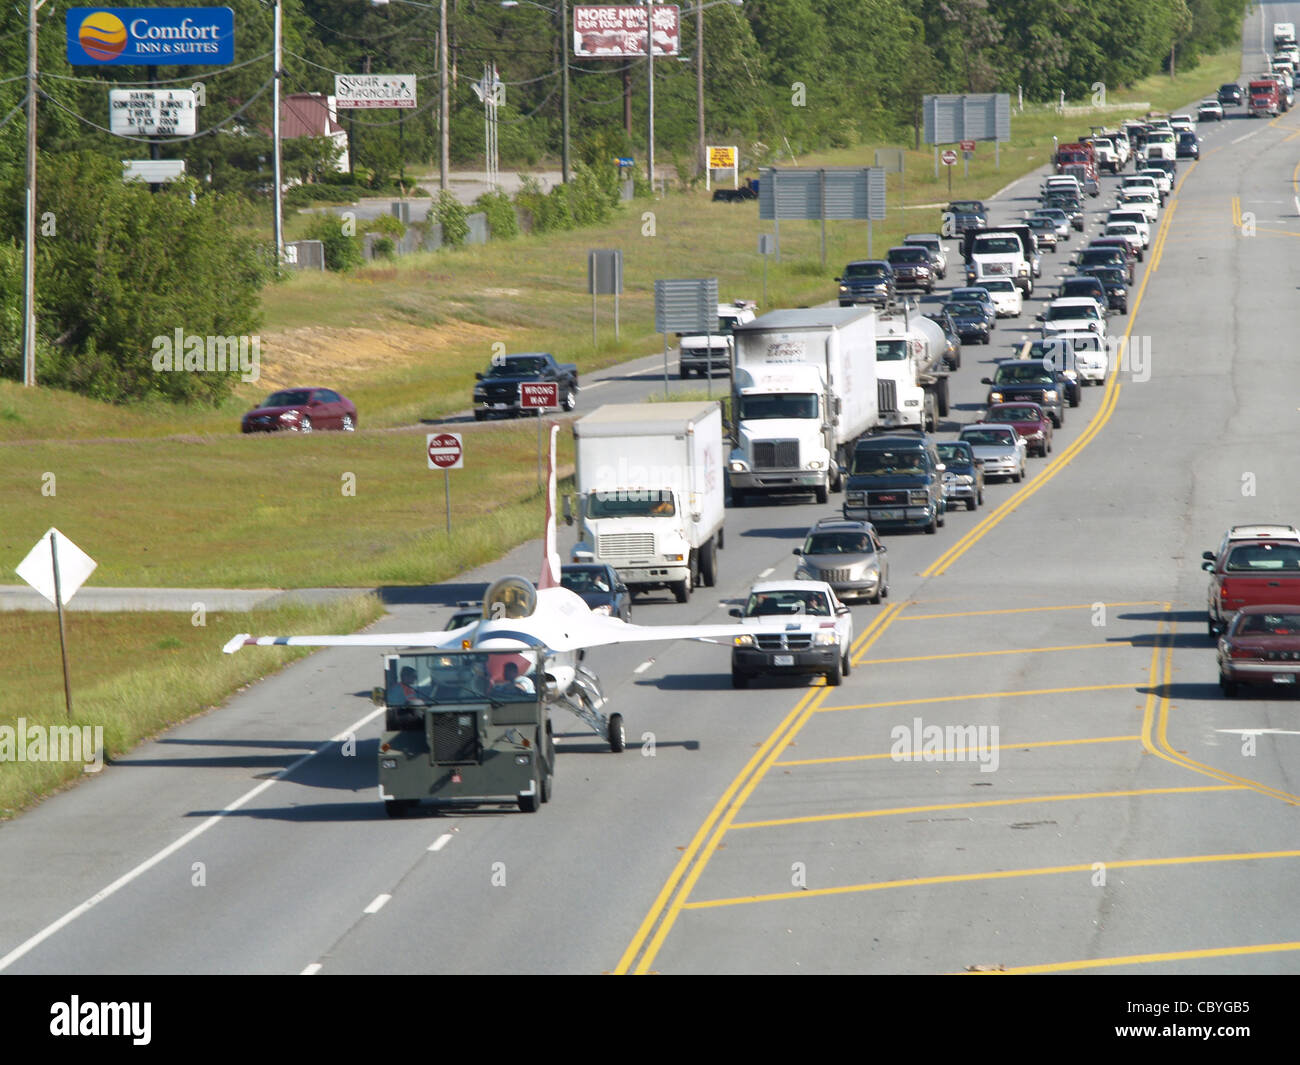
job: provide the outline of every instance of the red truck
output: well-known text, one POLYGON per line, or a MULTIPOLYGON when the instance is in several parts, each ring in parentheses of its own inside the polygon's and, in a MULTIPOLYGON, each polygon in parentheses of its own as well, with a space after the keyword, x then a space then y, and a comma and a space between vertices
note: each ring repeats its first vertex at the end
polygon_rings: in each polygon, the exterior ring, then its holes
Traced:
POLYGON ((1075 176, 1079 181, 1081 190, 1094 197, 1098 195, 1100 190, 1097 167, 1096 154, 1093 144, 1089 142, 1078 142, 1061 145, 1058 149, 1055 159, 1056 174, 1075 176))
POLYGON ((1217 552, 1204 551, 1202 566, 1210 575, 1207 597, 1207 631, 1212 640, 1221 636, 1234 615, 1244 607, 1268 604, 1292 605, 1300 609, 1300 533, 1288 525, 1253 529, 1238 527, 1229 531, 1217 552), (1248 535, 1256 530, 1263 535, 1248 535))
POLYGON ((1280 99, 1278 83, 1270 80, 1257 80, 1250 82, 1248 87, 1249 105, 1249 112, 1251 117, 1267 116, 1277 116, 1280 111, 1280 99))

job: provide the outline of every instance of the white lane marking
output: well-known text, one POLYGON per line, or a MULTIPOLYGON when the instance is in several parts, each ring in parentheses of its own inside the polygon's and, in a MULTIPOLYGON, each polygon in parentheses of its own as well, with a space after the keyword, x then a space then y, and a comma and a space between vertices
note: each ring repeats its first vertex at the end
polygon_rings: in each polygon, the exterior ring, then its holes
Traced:
POLYGON ((384 893, 379 895, 362 911, 366 914, 373 914, 379 912, 391 898, 391 894, 384 893))
POLYGON ((759 575, 759 579, 763 579, 767 578, 770 574, 774 572, 775 567, 770 567, 762 571, 759 575))
POLYGON ((446 832, 433 842, 426 850, 433 852, 439 851, 449 843, 453 838, 452 834, 446 832))
POLYGON ((646 671, 656 661, 652 658, 645 661, 636 667, 633 672, 638 675, 646 671))
POLYGON ((306 976, 311 976, 317 974, 324 966, 320 963, 312 963, 305 968, 299 975, 306 976))
POLYGON ((4 970, 54 934, 174 853, 302 765, 335 744, 343 742, 385 711, 382 707, 372 711, 318 748, 303 756, 273 776, 254 787, 230 804, 143 862, 0 958, 0 971, 4 970))
POLYGON ((1251 137, 1262 131, 1265 127, 1262 126, 1258 129, 1240 136, 1229 142, 1234 145, 1251 137))
POLYGON ((610 383, 610 379, 603 379, 598 381, 592 382, 580 387, 583 392, 610 383))
POLYGON ((1300 731, 1271 728, 1244 728, 1240 729, 1220 729, 1214 730, 1219 733, 1236 734, 1243 736, 1262 735, 1300 735, 1300 731))

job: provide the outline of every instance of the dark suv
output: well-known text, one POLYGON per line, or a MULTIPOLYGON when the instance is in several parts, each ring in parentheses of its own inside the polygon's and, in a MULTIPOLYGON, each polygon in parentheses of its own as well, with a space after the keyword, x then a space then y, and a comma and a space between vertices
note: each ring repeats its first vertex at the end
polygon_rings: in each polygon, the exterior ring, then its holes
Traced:
POLYGON ((853 452, 845 489, 843 516, 847 519, 867 520, 877 527, 922 528, 931 535, 945 522, 944 469, 932 440, 928 435, 918 433, 911 436, 879 436, 860 439, 853 452))
POLYGON ((897 246, 889 249, 887 259, 893 270, 897 287, 911 287, 924 289, 927 294, 933 292, 936 284, 936 274, 931 263, 929 251, 923 247, 913 246, 897 246))
POLYGON ((967 230, 983 229, 987 227, 987 210, 983 202, 975 200, 961 200, 949 203, 945 215, 945 236, 953 236, 960 239, 967 230))
POLYGON ((840 307, 846 307, 861 303, 871 303, 886 309, 894 303, 896 295, 896 283, 893 270, 889 262, 877 260, 864 260, 847 263, 842 276, 836 279, 839 284, 838 298, 840 307))
POLYGON ((1222 106, 1239 105, 1243 104, 1243 92, 1240 84, 1229 83, 1222 86, 1218 92, 1218 101, 1222 106))
POLYGON ((990 386, 986 401, 988 405, 1017 402, 1031 402, 1039 404, 1049 416, 1055 428, 1060 428, 1063 422, 1068 385, 1068 380, 1062 370, 1050 369, 1037 359, 999 360, 994 377, 982 379, 982 383, 990 386))

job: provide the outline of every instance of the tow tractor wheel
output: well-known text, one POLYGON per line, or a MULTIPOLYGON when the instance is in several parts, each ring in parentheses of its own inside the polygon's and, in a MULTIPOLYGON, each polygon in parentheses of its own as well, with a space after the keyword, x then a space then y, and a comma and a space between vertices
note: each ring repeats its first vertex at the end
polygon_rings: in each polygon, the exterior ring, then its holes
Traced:
POLYGON ((624 726, 622 715, 618 713, 610 715, 608 726, 608 735, 611 751, 615 753, 622 752, 626 747, 624 726))

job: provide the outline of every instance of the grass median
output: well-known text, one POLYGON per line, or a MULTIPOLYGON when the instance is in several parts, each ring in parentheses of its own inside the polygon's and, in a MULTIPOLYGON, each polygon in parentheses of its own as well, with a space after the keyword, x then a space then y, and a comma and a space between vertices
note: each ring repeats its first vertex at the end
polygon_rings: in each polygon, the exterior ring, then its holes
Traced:
POLYGON ((2 745, 6 729, 13 729, 12 745, 22 730, 78 726, 101 727, 105 753, 110 758, 130 750, 144 739, 225 701, 236 690, 310 652, 305 648, 268 648, 255 655, 222 655, 221 646, 233 634, 243 631, 288 633, 353 632, 384 614, 378 596, 362 594, 319 605, 286 607, 242 613, 210 613, 200 628, 189 613, 140 612, 136 613, 70 612, 66 618, 75 719, 67 720, 55 614, 40 612, 0 613, 0 660, 6 661, 6 683, 0 692, 0 819, 8 818, 49 794, 82 778, 90 750, 79 760, 23 760, 2 745))

